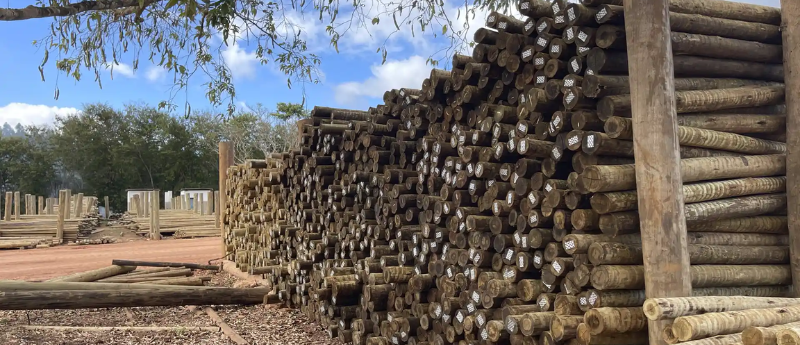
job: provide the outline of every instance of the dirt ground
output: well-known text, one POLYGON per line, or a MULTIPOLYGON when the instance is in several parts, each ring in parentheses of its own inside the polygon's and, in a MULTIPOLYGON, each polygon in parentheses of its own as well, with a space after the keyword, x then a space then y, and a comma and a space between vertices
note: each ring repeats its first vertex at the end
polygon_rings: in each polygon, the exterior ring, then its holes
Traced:
MULTIPOLYGON (((211 327, 216 326, 206 313, 187 307, 146 307, 142 308, 112 308, 69 310, 0 311, 0 345, 92 345, 96 344, 159 345, 185 344, 200 345, 236 345, 220 332, 175 330, 160 332, 142 332, 118 331, 92 332, 49 330, 28 330, 15 327, 26 325, 61 326, 128 326, 211 327)), ((204 263, 221 255, 219 237, 187 240, 137 241, 125 243, 8 251, 0 251, 0 279, 40 280, 109 265, 112 259, 124 259, 204 263)), ((337 339, 330 339, 320 326, 310 322, 297 310, 264 305, 252 306, 213 306, 221 318, 251 345, 342 345, 337 339)), ((218 286, 233 286, 237 279, 223 272, 198 271, 196 275, 212 275, 209 285, 218 286)))
POLYGON ((220 238, 212 238, 188 239, 173 239, 158 241, 137 241, 99 245, 65 246, 37 249, 15 250, 0 250, 0 279, 27 280, 42 280, 73 273, 95 269, 110 265, 113 259, 205 263, 209 260, 216 259, 222 256, 220 238))

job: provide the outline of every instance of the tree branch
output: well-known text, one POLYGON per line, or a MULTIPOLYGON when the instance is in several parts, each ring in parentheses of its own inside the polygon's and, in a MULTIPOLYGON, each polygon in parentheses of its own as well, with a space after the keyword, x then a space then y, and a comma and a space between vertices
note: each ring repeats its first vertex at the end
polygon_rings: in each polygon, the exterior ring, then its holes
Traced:
MULTIPOLYGON (((45 6, 39 7, 31 5, 21 9, 0 8, 0 21, 9 21, 24 20, 36 18, 59 17, 63 17, 91 11, 114 10, 134 7, 138 9, 140 6, 140 0, 107 0, 103 1, 83 1, 63 6, 45 6)), ((160 0, 145 0, 144 5, 146 6, 160 0)))

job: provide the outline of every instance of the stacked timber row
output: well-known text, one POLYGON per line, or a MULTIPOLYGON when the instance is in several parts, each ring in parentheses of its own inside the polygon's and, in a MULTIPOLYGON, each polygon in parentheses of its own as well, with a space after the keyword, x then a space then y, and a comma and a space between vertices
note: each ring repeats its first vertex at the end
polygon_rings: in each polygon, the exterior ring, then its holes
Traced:
POLYGON ((229 167, 228 171, 227 190, 222 192, 227 194, 227 204, 221 219, 223 226, 226 257, 235 262, 243 272, 262 274, 259 268, 274 265, 274 260, 270 258, 271 247, 283 245, 269 236, 273 226, 279 226, 285 224, 286 212, 284 201, 280 196, 284 181, 283 158, 282 154, 274 154, 265 160, 249 160, 244 163, 229 167))
MULTIPOLYGON (((375 345, 402 344, 647 344, 642 256, 639 236, 624 18, 620 0, 587 0, 579 4, 530 0, 519 3, 520 19, 492 12, 474 38, 476 43, 471 56, 455 55, 451 71, 434 69, 420 87, 386 91, 383 103, 367 112, 317 107, 302 128, 301 145, 286 156, 281 199, 287 219, 267 227, 270 246, 257 245, 245 238, 233 246, 263 255, 268 261, 256 271, 270 278, 282 302, 299 308, 345 342, 375 345)), ((703 296, 745 295, 767 297, 786 295, 789 282, 785 189, 783 92, 777 9, 718 1, 674 0, 672 10, 682 167, 695 295, 703 296)), ((235 199, 245 191, 228 190, 235 199)), ((258 192, 241 200, 259 198, 258 192)))

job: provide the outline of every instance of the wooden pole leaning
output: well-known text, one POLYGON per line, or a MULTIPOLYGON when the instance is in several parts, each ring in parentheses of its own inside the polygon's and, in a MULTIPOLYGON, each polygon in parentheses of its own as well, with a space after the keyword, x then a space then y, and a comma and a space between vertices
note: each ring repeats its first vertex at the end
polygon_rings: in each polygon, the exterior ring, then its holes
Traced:
POLYGON ((800 119, 800 5, 797 1, 781 0, 782 16, 782 22, 781 26, 782 32, 784 62, 786 115, 787 177, 787 213, 789 230, 791 263, 793 290, 794 297, 800 297, 800 170, 800 119))
MULTIPOLYGON (((680 163, 675 92, 674 87, 674 71, 669 16, 669 0, 625 1, 624 6, 626 18, 625 25, 628 44, 628 56, 634 133, 634 148, 637 189, 641 196, 638 201, 645 274, 645 289, 647 298, 666 297, 683 297, 691 295, 691 280, 680 163)), ((666 344, 660 334, 672 321, 649 321, 648 328, 650 345, 666 344)))

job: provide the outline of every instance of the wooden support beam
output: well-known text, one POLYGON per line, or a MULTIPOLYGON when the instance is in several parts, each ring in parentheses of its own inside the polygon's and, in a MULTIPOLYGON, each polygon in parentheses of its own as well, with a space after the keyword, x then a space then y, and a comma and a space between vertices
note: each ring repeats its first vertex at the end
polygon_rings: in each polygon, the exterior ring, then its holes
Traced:
POLYGON ((783 49, 786 96, 786 129, 787 139, 786 143, 787 149, 787 198, 788 208, 787 213, 789 228, 793 291, 794 297, 800 297, 800 5, 797 1, 781 0, 782 14, 783 49))
MULTIPOLYGON (((633 119, 635 166, 638 192, 641 196, 638 200, 645 274, 645 289, 647 298, 666 297, 683 297, 691 295, 691 279, 680 165, 676 103, 674 85, 674 71, 669 18, 669 0, 629 1, 624 2, 633 119)), ((650 345, 666 344, 662 336, 663 329, 672 321, 649 321, 648 329, 650 345)))
POLYGON ((221 207, 220 200, 220 191, 214 191, 214 201, 215 203, 214 208, 214 212, 216 227, 221 229, 220 220, 221 219, 220 214, 221 207))
MULTIPOLYGON (((228 167, 234 165, 234 154, 235 154, 233 145, 229 142, 221 141, 218 146, 219 152, 219 163, 218 167, 219 173, 219 189, 220 203, 219 201, 221 215, 224 215, 224 211, 226 207, 227 199, 226 193, 227 191, 227 185, 226 185, 228 177, 227 172, 228 167)), ((224 240, 225 236, 224 228, 222 225, 222 216, 217 219, 217 227, 221 229, 221 234, 222 252, 226 253, 224 240)))
POLYGON ((72 195, 71 190, 67 189, 66 192, 65 198, 63 203, 59 203, 59 209, 64 208, 65 210, 65 219, 69 219, 71 218, 71 214, 70 210, 72 209, 72 195))
POLYGON ((104 197, 105 215, 105 219, 109 219, 110 214, 109 201, 109 197, 107 196, 104 197))

